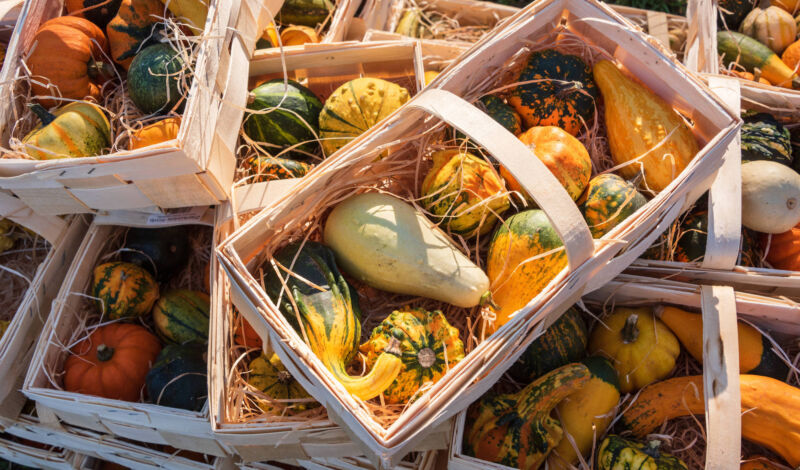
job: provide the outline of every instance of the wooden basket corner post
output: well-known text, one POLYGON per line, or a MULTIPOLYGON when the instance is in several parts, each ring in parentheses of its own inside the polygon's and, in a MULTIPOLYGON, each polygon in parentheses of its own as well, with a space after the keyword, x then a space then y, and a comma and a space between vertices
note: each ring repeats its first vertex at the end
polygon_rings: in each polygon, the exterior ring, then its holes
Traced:
POLYGON ((117 215, 98 217, 88 228, 79 230, 78 238, 83 237, 73 258, 61 260, 66 263, 64 280, 52 304, 52 309, 36 346, 22 391, 28 398, 36 402, 39 420, 60 430, 65 426, 77 426, 107 435, 113 435, 145 443, 172 447, 224 458, 231 452, 213 437, 208 420, 208 403, 199 411, 191 411, 148 403, 108 399, 64 390, 59 377, 70 348, 93 331, 101 315, 89 291, 95 265, 118 258, 128 226, 158 227, 191 224, 192 228, 187 230, 193 238, 191 242, 207 249, 190 252, 187 263, 178 274, 184 277, 164 282, 162 289, 179 289, 204 290, 202 258, 212 254, 212 228, 201 225, 214 223, 203 216, 210 209, 206 208, 188 219, 183 212, 175 215, 176 219, 171 219, 167 216, 149 216, 142 221, 138 213, 131 219, 123 220, 117 215))
MULTIPOLYGON (((253 325, 273 338, 279 358, 305 389, 326 407, 332 420, 347 430, 351 438, 378 461, 390 466, 425 439, 425 433, 446 421, 487 390, 546 323, 554 320, 584 293, 600 287, 640 255, 689 203, 693 202, 709 187, 728 144, 741 122, 699 81, 682 66, 672 61, 667 51, 647 40, 646 36, 600 2, 579 0, 553 0, 534 3, 500 28, 479 41, 429 87, 381 125, 362 135, 334 158, 328 160, 279 204, 264 210, 221 244, 218 253, 238 296, 232 298, 238 309, 253 325), (378 424, 365 405, 347 394, 286 321, 254 276, 255 269, 285 242, 303 238, 300 221, 307 222, 328 210, 329 201, 354 190, 341 182, 363 177, 365 169, 378 175, 383 165, 417 162, 424 143, 419 140, 443 119, 483 146, 514 175, 548 214, 563 214, 550 219, 565 243, 570 268, 566 268, 534 299, 495 334, 494 341, 482 341, 423 396, 408 406, 397 421, 387 427, 378 424), (545 41, 556 36, 556 31, 571 34, 614 60, 692 121, 693 132, 702 150, 670 186, 608 235, 616 242, 592 241, 585 224, 559 183, 545 182, 550 172, 529 170, 538 159, 517 159, 530 151, 467 103, 496 86, 502 67, 518 52, 521 41, 545 41), (374 156, 388 148, 388 156, 376 163, 374 156)), ((360 191, 377 182, 360 179, 360 191)))
POLYGON ((179 130, 176 139, 135 150, 118 148, 124 139, 121 135, 112 136, 116 146, 109 155, 39 161, 33 160, 9 144, 11 138, 21 139, 23 130, 32 125, 24 106, 29 85, 24 59, 34 45, 34 34, 43 22, 61 15, 63 2, 59 0, 30 0, 24 7, 6 58, 2 74, 4 103, 0 111, 0 134, 3 140, 3 157, 0 161, 0 187, 14 194, 40 215, 56 215, 112 210, 136 210, 155 211, 179 207, 217 204, 227 199, 235 164, 234 148, 238 130, 224 124, 239 120, 245 106, 244 77, 230 69, 235 63, 232 56, 239 41, 233 41, 239 3, 231 0, 219 0, 210 3, 204 32, 195 48, 194 72, 179 130))

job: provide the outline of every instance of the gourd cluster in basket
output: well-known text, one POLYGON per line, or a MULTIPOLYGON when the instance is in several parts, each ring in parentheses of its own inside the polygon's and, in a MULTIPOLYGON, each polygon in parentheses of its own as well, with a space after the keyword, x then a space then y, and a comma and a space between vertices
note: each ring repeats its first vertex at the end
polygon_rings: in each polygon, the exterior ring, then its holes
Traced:
POLYGON ((0 336, 1 339, 9 326, 22 300, 39 265, 46 257, 50 249, 50 244, 40 236, 20 225, 15 223, 8 219, 2 218, 0 222, 0 264, 3 268, 0 279, 3 279, 3 287, 0 291, 0 336))
POLYGON ((798 37, 798 22, 800 22, 800 2, 793 0, 724 0, 719 3, 720 13, 718 20, 719 30, 717 34, 718 51, 725 66, 724 72, 733 75, 765 84, 792 89, 800 89, 800 79, 797 74, 800 63, 800 37, 798 37))
POLYGON ((398 1, 394 6, 402 9, 395 24, 389 23, 395 33, 410 37, 422 39, 436 39, 452 41, 474 42, 490 31, 501 18, 495 17, 491 24, 472 24, 465 12, 451 11, 445 11, 437 8, 436 2, 408 0, 398 1))
POLYGON ((65 14, 42 23, 36 32, 30 47, 22 57, 23 71, 15 88, 21 108, 16 110, 16 122, 12 125, 9 157, 41 160, 95 156, 119 151, 140 149, 175 139, 180 128, 181 118, 191 83, 193 62, 200 43, 208 9, 203 0, 183 0, 164 2, 157 0, 113 0, 109 2, 71 0, 66 2, 65 14))
POLYGON ((63 389, 70 392, 138 403, 145 396, 154 404, 194 411, 202 410, 207 398, 206 369, 206 354, 209 324, 208 265, 210 230, 202 227, 179 226, 159 229, 119 228, 112 237, 94 269, 89 288, 85 294, 76 292, 70 295, 83 295, 88 299, 81 304, 86 311, 73 313, 82 319, 81 324, 63 344, 70 350, 63 365, 63 372, 55 375, 62 378, 63 389))
MULTIPOLYGON (((268 296, 322 363, 352 396, 363 399, 375 418, 390 424, 400 413, 459 362, 478 343, 508 321, 566 268, 567 260, 561 241, 545 212, 537 208, 508 171, 484 155, 484 151, 459 132, 439 124, 425 134, 373 150, 377 159, 367 175, 356 174, 342 187, 325 196, 322 212, 311 214, 291 228, 290 242, 271 242, 261 254, 267 259, 254 272, 268 296)), ((579 206, 595 238, 601 238, 647 203, 647 196, 665 189, 694 157, 699 148, 688 124, 669 104, 625 74, 602 53, 565 34, 552 46, 528 49, 512 58, 514 72, 498 80, 475 104, 531 148, 579 206)), ((351 110, 363 102, 354 86, 351 110)))
POLYGON ((284 2, 276 18, 277 22, 269 23, 256 44, 257 49, 264 49, 284 46, 295 46, 310 43, 319 43, 324 32, 330 24, 336 5, 329 0, 289 0, 284 2))
MULTIPOLYGON (((598 319, 587 310, 585 315, 573 306, 522 354, 501 382, 470 407, 465 425, 463 449, 469 456, 525 470, 540 468, 563 469, 578 467, 605 470, 625 468, 669 469, 704 468, 705 432, 694 415, 706 413, 702 378, 703 345, 701 315, 668 305, 640 307, 618 307, 598 319)), ((800 399, 795 366, 774 340, 746 322, 739 322, 743 438, 747 440, 742 468, 793 469, 800 463, 797 438, 800 425, 796 420, 800 399)))
MULTIPOLYGON (((743 115, 744 123, 741 131, 742 181, 742 233, 738 265, 753 267, 768 267, 781 270, 800 271, 800 252, 797 247, 800 236, 800 133, 800 123, 794 115, 751 111, 745 111, 743 115)), ((644 258, 683 262, 698 262, 704 260, 709 224, 707 198, 701 198, 701 202, 679 219, 644 256, 644 258)))

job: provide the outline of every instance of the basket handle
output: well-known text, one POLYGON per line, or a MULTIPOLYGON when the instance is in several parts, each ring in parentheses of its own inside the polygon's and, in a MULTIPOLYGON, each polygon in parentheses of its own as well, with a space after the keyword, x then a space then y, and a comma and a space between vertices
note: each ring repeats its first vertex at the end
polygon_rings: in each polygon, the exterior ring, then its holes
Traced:
POLYGON ((455 127, 484 148, 511 173, 545 213, 560 237, 565 247, 569 264, 572 271, 594 255, 594 242, 590 231, 575 203, 561 184, 531 149, 502 126, 470 103, 450 92, 439 89, 425 89, 406 105, 420 109, 455 127))

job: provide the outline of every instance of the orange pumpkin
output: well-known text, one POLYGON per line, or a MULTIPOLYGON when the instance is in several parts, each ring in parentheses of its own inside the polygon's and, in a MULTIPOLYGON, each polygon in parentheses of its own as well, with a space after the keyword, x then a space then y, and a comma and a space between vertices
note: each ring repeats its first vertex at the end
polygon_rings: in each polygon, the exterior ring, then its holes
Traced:
POLYGON ((800 40, 797 40, 788 46, 784 51, 781 56, 781 60, 791 69, 797 74, 799 68, 798 65, 800 65, 800 40))
POLYGON ((141 148, 176 139, 181 123, 181 116, 176 117, 170 117, 144 127, 134 132, 131 136, 129 149, 132 150, 141 148))
MULTIPOLYGON (((31 84, 34 94, 41 96, 60 96, 64 98, 79 100, 89 97, 99 100, 101 84, 110 78, 113 67, 101 61, 107 53, 107 44, 105 36, 100 28, 88 20, 71 16, 62 16, 43 23, 35 34, 33 42, 34 48, 27 60, 27 65, 33 78, 31 84)), ((51 107, 57 104, 57 99, 37 98, 44 107, 51 107)))
MULTIPOLYGON (((526 144, 547 167, 565 188, 574 201, 581 196, 591 177, 591 159, 586 149, 581 142, 563 129, 553 126, 541 126, 530 128, 518 138, 526 144)), ((505 168, 501 167, 501 174, 511 190, 523 192, 521 186, 505 168)))
POLYGON ((786 232, 770 235, 762 234, 761 239, 761 245, 765 251, 766 259, 774 268, 783 270, 796 271, 800 271, 800 224, 786 232))
POLYGON ((157 337, 141 326, 121 323, 114 323, 98 328, 90 334, 88 338, 80 342, 72 348, 64 366, 64 388, 71 392, 133 402, 138 401, 147 373, 161 350, 161 345, 157 337))
POLYGON ((246 319, 239 315, 237 322, 236 320, 235 329, 234 342, 238 345, 244 346, 247 348, 254 348, 261 349, 263 345, 262 341, 260 337, 246 319))
POLYGON ((159 18, 164 16, 164 4, 159 0, 123 0, 116 15, 108 24, 106 28, 110 46, 112 59, 127 70, 136 54, 145 47, 156 42, 157 35, 154 27, 158 29, 159 18))

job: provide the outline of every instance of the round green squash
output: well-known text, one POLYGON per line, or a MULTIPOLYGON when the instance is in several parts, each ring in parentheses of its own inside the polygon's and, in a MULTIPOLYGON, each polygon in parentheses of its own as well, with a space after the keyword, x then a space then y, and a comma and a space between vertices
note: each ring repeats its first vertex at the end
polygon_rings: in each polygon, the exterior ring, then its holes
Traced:
POLYGON ((127 86, 130 98, 141 111, 147 114, 166 114, 174 109, 181 113, 185 103, 183 99, 184 88, 180 76, 185 65, 180 52, 173 49, 170 44, 161 43, 149 46, 140 51, 134 58, 128 71, 127 86))
POLYGON ((158 405, 194 411, 201 411, 207 399, 207 366, 203 356, 204 350, 196 345, 180 345, 170 344, 163 348, 146 377, 146 384, 149 397, 152 402, 158 405))
POLYGON ((645 444, 623 438, 617 435, 608 435, 602 442, 599 448, 597 460, 599 470, 627 470, 631 469, 644 470, 687 470, 686 464, 677 458, 660 450, 660 441, 654 440, 645 444))
POLYGON ((533 52, 515 82, 533 82, 519 85, 511 90, 508 99, 509 104, 519 113, 526 128, 537 126, 558 126, 574 136, 593 120, 598 93, 591 69, 580 57, 562 53, 552 49, 533 52))
POLYGON ((311 170, 312 165, 296 160, 276 157, 264 156, 255 156, 246 160, 244 165, 248 175, 253 177, 248 181, 252 183, 304 177, 311 170))
POLYGON ((248 100, 248 109, 255 111, 271 110, 262 114, 248 112, 243 123, 243 130, 249 138, 257 142, 268 144, 266 150, 277 154, 291 147, 296 147, 283 155, 294 158, 304 158, 318 149, 319 121, 323 105, 311 90, 290 79, 285 85, 283 79, 275 79, 262 84, 251 91, 248 100))
POLYGON ((161 228, 130 228, 127 234, 124 249, 121 254, 121 260, 140 266, 155 276, 158 281, 163 282, 167 280, 186 265, 190 256, 189 231, 187 225, 161 228))
POLYGON ((791 167, 793 162, 792 148, 790 132, 771 115, 764 113, 759 113, 754 115, 745 117, 741 132, 741 156, 742 162, 757 160, 771 160, 791 167))
POLYGON ((579 360, 584 357, 588 341, 588 328, 577 308, 571 307, 540 336, 533 341, 507 372, 515 381, 525 384, 529 383, 548 372, 562 366, 579 360))
POLYGON ((455 366, 465 355, 464 348, 457 329, 451 326, 441 311, 430 312, 422 309, 409 309, 392 312, 379 326, 374 329, 368 341, 361 345, 360 352, 366 355, 367 367, 371 368, 393 339, 399 339, 401 344, 403 368, 397 378, 384 392, 384 400, 389 404, 406 403, 415 398, 419 389, 427 383, 434 383, 444 375, 448 369, 455 366))
POLYGON ((104 316, 104 320, 114 320, 124 318, 134 318, 142 316, 148 313, 159 296, 159 288, 154 278, 145 270, 134 264, 122 262, 110 262, 96 266, 93 272, 93 280, 91 292, 104 316))
POLYGON ((635 185, 612 173, 598 175, 591 179, 584 193, 577 202, 594 238, 601 238, 647 203, 646 199, 637 189, 635 185))
POLYGON ((334 7, 330 0, 286 0, 278 13, 278 21, 283 25, 300 25, 315 28, 321 23, 326 20, 333 10, 334 7))
POLYGON ((172 290, 165 293, 158 301, 153 309, 153 317, 157 332, 166 341, 179 344, 205 344, 208 339, 210 300, 208 295, 201 292, 186 290, 172 290))

